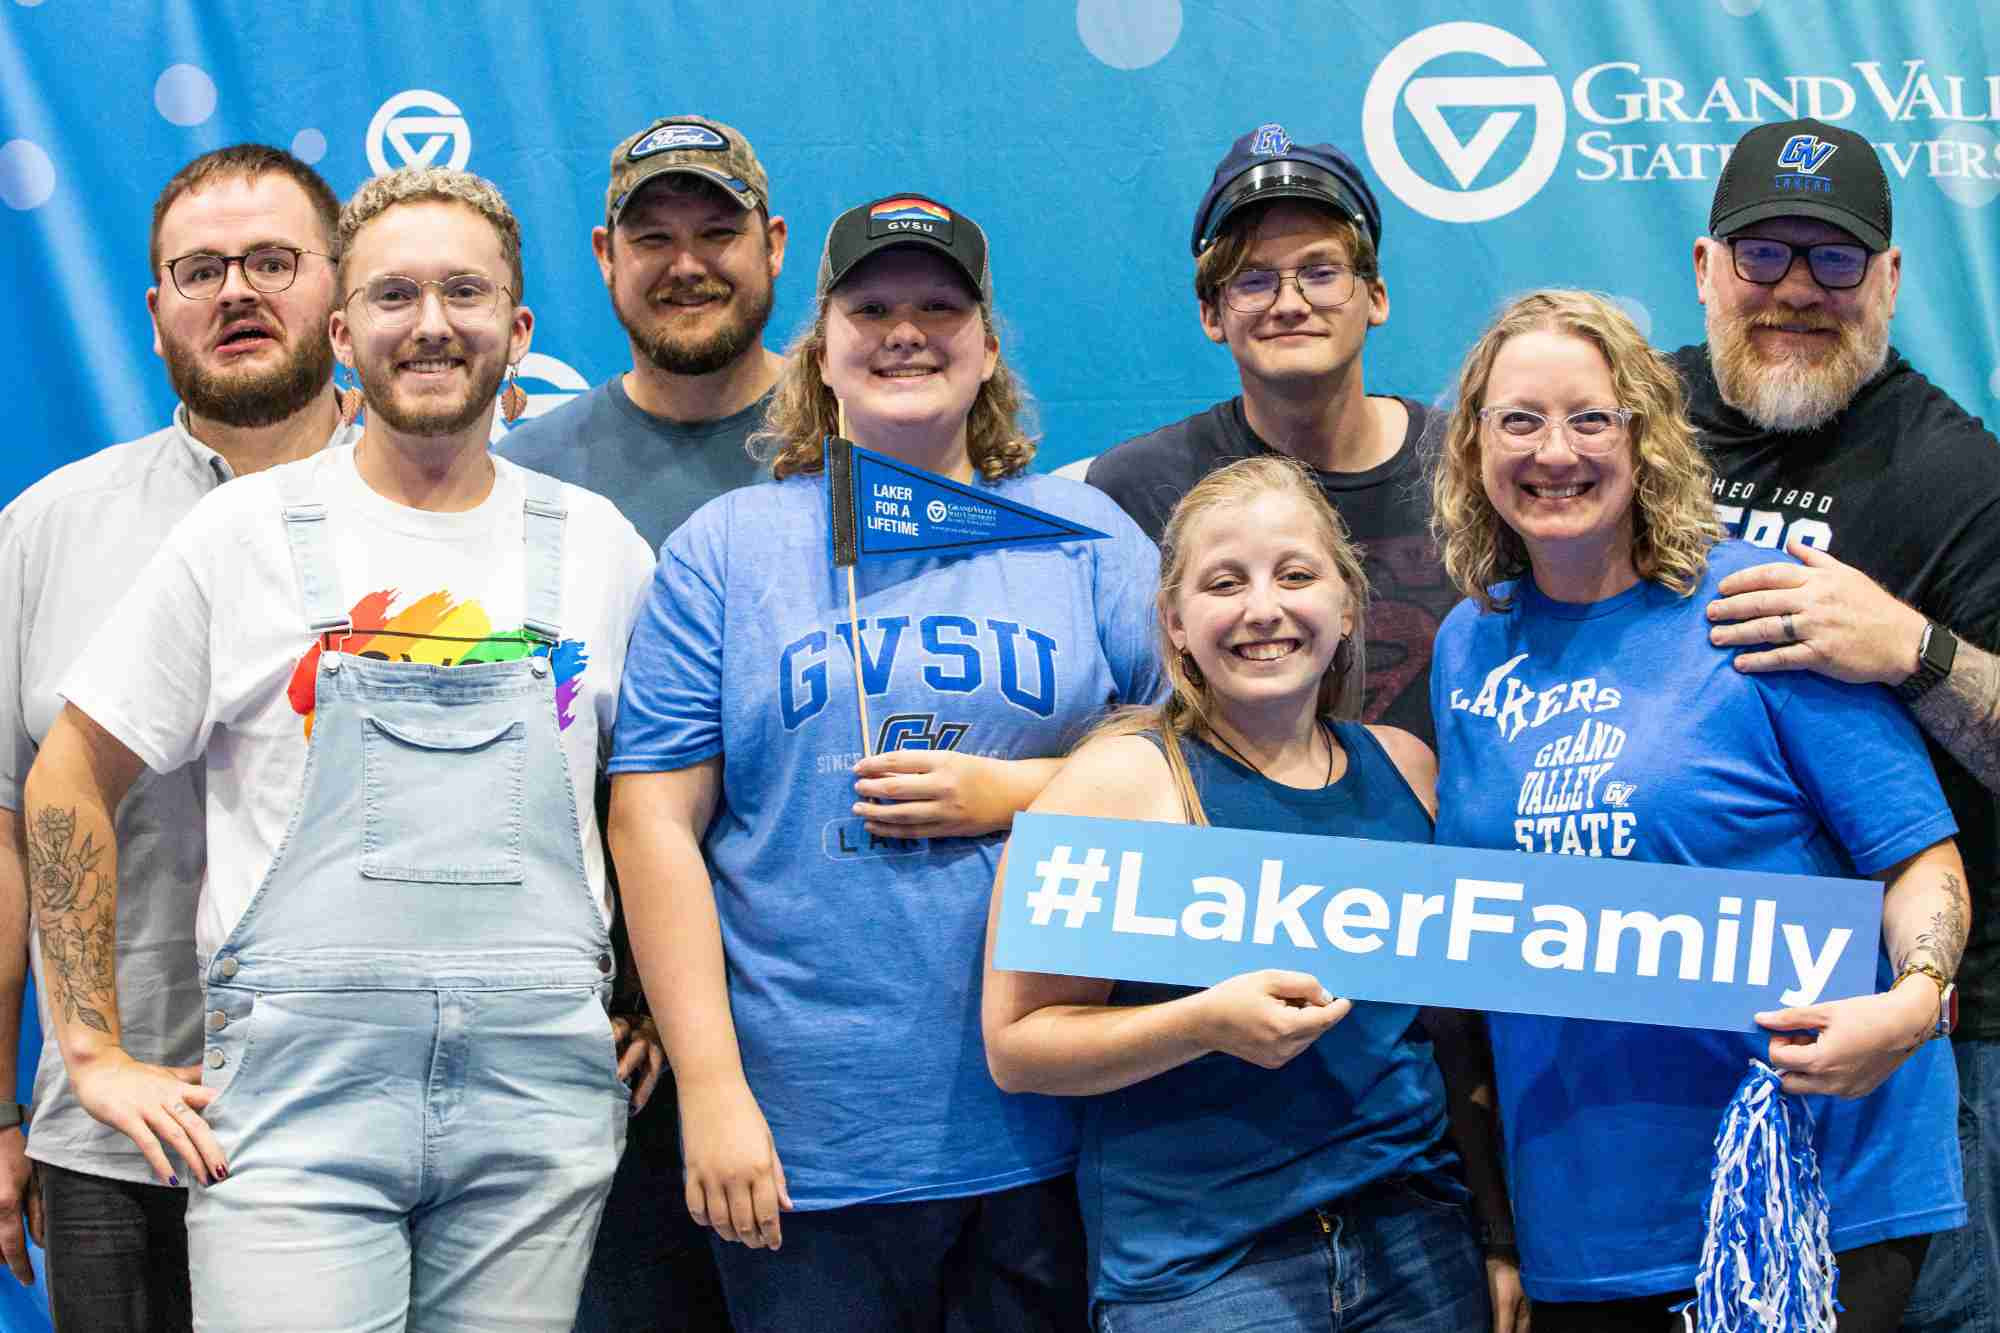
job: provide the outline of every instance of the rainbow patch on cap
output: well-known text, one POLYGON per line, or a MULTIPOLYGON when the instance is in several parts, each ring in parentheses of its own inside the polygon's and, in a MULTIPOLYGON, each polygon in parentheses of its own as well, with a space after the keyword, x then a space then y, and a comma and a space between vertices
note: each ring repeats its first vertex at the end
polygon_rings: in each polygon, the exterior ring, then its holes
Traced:
POLYGON ((915 197, 905 197, 883 201, 872 206, 869 215, 871 223, 894 221, 917 221, 950 223, 952 216, 946 208, 931 201, 915 197))

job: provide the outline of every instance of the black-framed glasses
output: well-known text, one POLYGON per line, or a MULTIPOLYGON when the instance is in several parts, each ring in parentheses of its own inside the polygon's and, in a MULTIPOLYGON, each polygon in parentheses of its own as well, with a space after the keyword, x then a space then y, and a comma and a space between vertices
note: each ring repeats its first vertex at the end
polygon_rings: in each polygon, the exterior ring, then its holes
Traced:
POLYGON ((193 252, 166 262, 164 266, 176 290, 187 300, 215 299, 225 285, 229 266, 235 264, 241 269, 244 279, 254 290, 264 294, 275 294, 290 288, 296 279, 302 256, 309 254, 332 260, 333 256, 296 247, 271 245, 257 248, 239 255, 223 255, 210 252, 193 252))
POLYGON ((1801 253, 1805 256, 1811 276, 1820 286, 1833 290, 1851 289, 1863 283, 1873 253, 1863 245, 1850 243, 1820 243, 1797 245, 1773 238, 1738 236, 1727 240, 1735 272, 1742 280, 1758 285, 1774 286, 1784 279, 1801 253))
POLYGON ((1353 297, 1357 283, 1357 272, 1344 265, 1327 263, 1280 270, 1244 269, 1222 285, 1224 299, 1229 308, 1239 313, 1254 314, 1265 312, 1277 303, 1286 279, 1292 280, 1306 304, 1320 310, 1340 307, 1353 297))
POLYGON ((377 324, 391 325, 413 321, 421 308, 424 289, 435 287, 448 317, 475 319, 490 315, 507 288, 480 274, 461 272, 441 279, 421 280, 398 274, 379 275, 348 294, 343 305, 361 295, 364 309, 377 324))
POLYGON ((1549 433, 1553 421, 1560 421, 1569 446, 1580 455, 1604 455, 1615 449, 1624 438, 1631 418, 1636 414, 1633 410, 1620 407, 1595 407, 1581 409, 1558 419, 1530 409, 1508 405, 1496 405, 1481 409, 1478 415, 1480 422, 1491 426, 1495 441, 1510 451, 1525 453, 1538 449, 1549 433))

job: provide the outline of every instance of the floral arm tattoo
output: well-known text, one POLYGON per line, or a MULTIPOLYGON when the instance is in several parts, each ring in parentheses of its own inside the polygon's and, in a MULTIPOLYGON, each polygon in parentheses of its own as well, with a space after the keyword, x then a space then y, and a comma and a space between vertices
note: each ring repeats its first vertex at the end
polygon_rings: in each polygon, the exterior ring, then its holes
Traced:
POLYGON ((31 903, 40 938, 42 969, 52 1011, 59 1023, 75 1022, 115 1038, 117 1006, 114 965, 116 949, 115 851, 110 827, 83 831, 79 842, 77 810, 42 806, 33 811, 26 830, 31 903))
POLYGON ((1943 910, 1933 913, 1929 924, 1897 961, 1898 972, 1915 963, 1926 963, 1938 969, 1948 977, 1955 975, 1967 942, 1970 913, 1969 897, 1958 875, 1947 872, 1942 877, 1942 884, 1949 901, 1943 910))
POLYGON ((1960 638, 1950 674, 1915 703, 1912 711, 1924 729, 1991 791, 2000 792, 2000 658, 1960 638))

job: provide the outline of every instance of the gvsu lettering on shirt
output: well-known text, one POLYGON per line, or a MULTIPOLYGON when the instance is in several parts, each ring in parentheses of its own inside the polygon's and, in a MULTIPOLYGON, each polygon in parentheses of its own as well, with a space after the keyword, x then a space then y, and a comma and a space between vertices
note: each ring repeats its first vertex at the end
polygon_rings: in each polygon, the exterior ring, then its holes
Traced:
POLYGON ((1199 986, 1262 967, 1308 971, 1335 993, 1358 999, 1746 1031, 1759 1010, 1872 992, 1882 889, 1873 882, 1587 861, 1487 850, 1030 814, 1016 817, 1010 847, 994 961, 1003 968, 1199 986))
MULTIPOLYGON (((957 615, 862 617, 860 638, 863 690, 871 697, 884 695, 896 686, 947 695, 965 695, 993 687, 1010 704, 1043 719, 1055 714, 1058 698, 1058 643, 1051 635, 1013 621, 989 618, 980 621, 957 615)), ((829 669, 852 673, 854 625, 843 622, 803 634, 780 651, 778 664, 781 717, 786 730, 794 730, 824 710, 830 698, 829 669)))

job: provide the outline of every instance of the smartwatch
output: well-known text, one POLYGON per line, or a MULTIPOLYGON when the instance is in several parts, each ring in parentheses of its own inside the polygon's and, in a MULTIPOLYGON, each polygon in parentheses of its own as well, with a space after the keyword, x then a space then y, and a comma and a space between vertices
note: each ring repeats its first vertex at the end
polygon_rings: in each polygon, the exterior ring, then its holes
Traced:
POLYGON ((1907 703, 1917 701, 1949 674, 1954 662, 1958 641, 1950 630, 1934 622, 1927 621, 1919 646, 1917 667, 1911 675, 1893 689, 1897 697, 1907 703))

